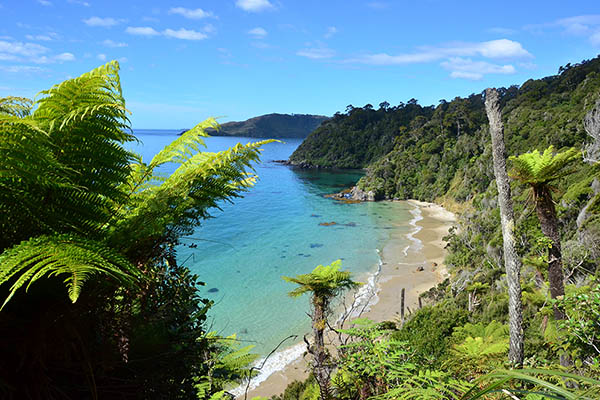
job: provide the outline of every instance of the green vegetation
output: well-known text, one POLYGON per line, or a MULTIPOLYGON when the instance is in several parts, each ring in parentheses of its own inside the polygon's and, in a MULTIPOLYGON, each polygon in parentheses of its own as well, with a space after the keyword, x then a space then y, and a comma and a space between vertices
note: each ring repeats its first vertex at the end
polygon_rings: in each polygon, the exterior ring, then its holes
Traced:
POLYGON ((148 162, 122 146, 132 140, 116 62, 112 62, 40 93, 38 101, 19 98, 0 98, 0 298, 3 302, 0 320, 2 362, 0 366, 0 398, 206 398, 219 393, 231 382, 239 381, 254 356, 248 355, 249 347, 238 349, 235 338, 221 339, 205 330, 206 314, 212 303, 198 296, 197 287, 203 284, 186 268, 177 264, 174 247, 181 236, 190 233, 221 200, 230 201, 252 186, 255 177, 245 171, 258 159, 262 142, 236 146, 221 153, 199 152, 206 127, 217 127, 215 120, 204 121, 177 139, 148 162), (159 173, 156 168, 168 163, 177 167, 169 177, 159 173))
POLYGON ((311 293, 313 339, 315 343, 311 344, 305 339, 308 345, 307 350, 313 357, 313 372, 319 387, 320 396, 321 400, 327 400, 331 397, 330 386, 330 375, 333 368, 329 355, 325 347, 325 339, 324 334, 327 324, 327 318, 331 311, 329 306, 332 299, 346 290, 358 287, 362 284, 352 281, 350 272, 341 270, 341 260, 336 260, 329 266, 318 265, 310 274, 304 274, 293 277, 282 277, 287 281, 300 286, 288 294, 292 297, 298 297, 306 293, 311 293))
POLYGON ((482 94, 441 102, 437 107, 422 107, 412 100, 409 107, 416 113, 406 119, 408 105, 355 108, 349 107, 316 130, 290 158, 294 163, 305 166, 334 167, 367 167, 367 175, 358 182, 359 189, 375 191, 376 198, 412 198, 443 203, 458 214, 457 227, 449 232, 446 263, 451 274, 450 279, 424 295, 433 304, 416 311, 404 324, 385 324, 360 321, 344 331, 350 342, 338 349, 337 369, 333 378, 336 399, 390 398, 401 399, 508 399, 577 398, 594 399, 600 397, 599 305, 600 221, 600 165, 596 162, 600 129, 600 57, 560 69, 558 75, 499 90, 499 104, 510 173, 515 226, 513 231, 515 252, 523 261, 520 280, 522 305, 515 301, 523 318, 523 369, 514 369, 508 359, 509 283, 504 266, 503 228, 498 207, 498 192, 492 167, 492 147, 482 94))
POLYGON ((315 115, 297 114, 279 114, 273 113, 252 118, 245 121, 223 123, 218 130, 210 129, 206 132, 214 136, 238 136, 260 138, 305 138, 325 121, 328 117, 315 115))

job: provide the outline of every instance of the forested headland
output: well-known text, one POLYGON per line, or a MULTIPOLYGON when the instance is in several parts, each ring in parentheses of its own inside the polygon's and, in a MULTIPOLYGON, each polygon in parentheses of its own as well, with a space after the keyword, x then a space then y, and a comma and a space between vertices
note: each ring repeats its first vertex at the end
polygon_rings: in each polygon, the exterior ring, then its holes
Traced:
POLYGON ((245 121, 234 121, 221 124, 218 129, 210 129, 206 132, 213 136, 235 136, 261 138, 305 138, 318 127, 324 121, 328 118, 324 116, 303 114, 283 114, 273 113, 251 118, 245 121))

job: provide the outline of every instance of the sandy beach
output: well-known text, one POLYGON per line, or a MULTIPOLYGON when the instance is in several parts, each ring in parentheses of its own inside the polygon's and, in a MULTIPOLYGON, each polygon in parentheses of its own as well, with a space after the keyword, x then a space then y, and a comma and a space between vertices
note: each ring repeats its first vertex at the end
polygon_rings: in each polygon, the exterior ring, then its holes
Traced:
MULTIPOLYGON (((455 219, 453 214, 436 204, 410 200, 408 202, 415 206, 414 217, 415 230, 409 237, 411 241, 410 248, 406 247, 406 234, 399 231, 393 232, 389 241, 382 251, 381 256, 382 260, 381 271, 376 280, 376 296, 372 300, 370 305, 361 316, 377 321, 393 320, 397 322, 400 318, 401 290, 405 288, 405 314, 418 309, 418 298, 420 294, 435 286, 446 278, 448 273, 444 265, 445 254, 443 237, 447 235, 455 219)), ((258 396, 267 397, 282 393, 290 382, 304 379, 308 376, 306 361, 301 357, 282 370, 274 373, 256 387, 248 392, 248 399, 258 396)), ((243 394, 238 398, 244 398, 243 394)))

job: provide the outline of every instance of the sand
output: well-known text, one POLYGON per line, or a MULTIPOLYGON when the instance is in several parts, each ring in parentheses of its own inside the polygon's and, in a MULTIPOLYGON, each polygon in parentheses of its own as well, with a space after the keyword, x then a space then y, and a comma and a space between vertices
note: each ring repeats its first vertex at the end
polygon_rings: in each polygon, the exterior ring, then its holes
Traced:
MULTIPOLYGON (((392 234, 391 239, 383 250, 381 256, 383 263, 376 284, 376 295, 361 316, 376 321, 400 321, 401 289, 405 288, 405 316, 418 308, 418 296, 444 280, 448 275, 444 262, 446 244, 443 240, 455 220, 455 215, 436 204, 409 200, 419 211, 415 219, 415 232, 412 236, 413 242, 409 249, 404 245, 406 236, 400 232, 392 234), (394 235, 398 235, 402 240, 394 240, 394 235), (418 272, 419 267, 424 269, 418 272)), ((283 370, 275 372, 255 388, 248 391, 247 399, 259 396, 267 398, 282 393, 289 384, 296 380, 304 380, 308 375, 306 362, 302 357, 288 365, 283 370)), ((237 398, 244 399, 244 393, 237 398)))

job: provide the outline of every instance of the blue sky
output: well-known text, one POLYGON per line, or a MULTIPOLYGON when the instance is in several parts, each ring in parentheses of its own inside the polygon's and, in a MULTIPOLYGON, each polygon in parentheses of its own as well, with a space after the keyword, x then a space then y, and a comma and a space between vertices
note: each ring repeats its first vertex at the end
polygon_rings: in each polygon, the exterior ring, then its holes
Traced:
POLYGON ((600 7, 597 1, 482 1, 302 0, 189 0, 173 1, 145 0, 0 0, 0 97, 10 95, 32 97, 38 92, 69 77, 76 76, 112 59, 120 60, 123 89, 134 128, 187 128, 210 116, 221 116, 220 121, 239 120, 271 112, 331 115, 351 104, 359 106, 387 101, 393 105, 414 97, 423 105, 436 104, 441 100, 477 93, 490 86, 506 86, 557 73, 559 66, 595 57, 600 53, 600 7))

